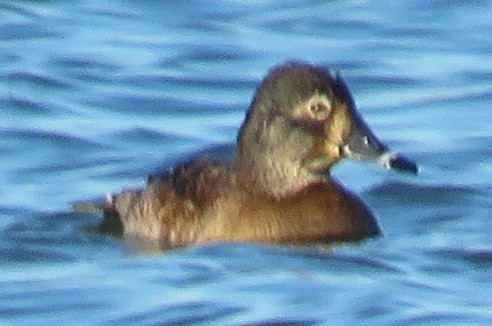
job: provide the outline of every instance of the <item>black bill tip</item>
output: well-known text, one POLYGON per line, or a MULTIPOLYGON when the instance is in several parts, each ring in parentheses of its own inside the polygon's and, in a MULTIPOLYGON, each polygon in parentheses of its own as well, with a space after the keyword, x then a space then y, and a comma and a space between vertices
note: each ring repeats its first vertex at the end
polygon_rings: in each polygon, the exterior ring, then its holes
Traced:
POLYGON ((394 156, 390 159, 389 164, 390 168, 392 168, 401 172, 410 173, 416 175, 418 175, 418 169, 417 165, 413 162, 402 156, 396 155, 398 156, 394 156))

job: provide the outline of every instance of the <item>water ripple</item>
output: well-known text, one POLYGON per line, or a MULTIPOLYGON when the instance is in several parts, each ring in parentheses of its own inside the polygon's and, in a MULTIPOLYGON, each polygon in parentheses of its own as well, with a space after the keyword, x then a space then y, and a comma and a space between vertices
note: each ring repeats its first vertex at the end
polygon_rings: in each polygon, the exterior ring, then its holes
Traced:
POLYGON ((18 84, 40 87, 50 89, 58 89, 62 90, 73 89, 72 85, 71 85, 65 81, 56 79, 51 76, 44 75, 37 73, 28 72, 22 71, 9 73, 5 78, 7 83, 20 83, 18 84))
POLYGON ((0 30, 0 41, 15 41, 17 42, 21 40, 31 40, 43 38, 56 38, 62 35, 43 28, 39 28, 35 26, 17 23, 18 24, 4 24, 0 30))
POLYGON ((398 201, 402 204, 412 205, 413 204, 433 206, 436 202, 446 204, 453 203, 456 205, 462 204, 466 200, 478 195, 484 195, 484 193, 472 187, 461 185, 427 185, 411 183, 406 183, 397 181, 393 181, 374 187, 367 192, 368 195, 383 198, 391 198, 398 201))

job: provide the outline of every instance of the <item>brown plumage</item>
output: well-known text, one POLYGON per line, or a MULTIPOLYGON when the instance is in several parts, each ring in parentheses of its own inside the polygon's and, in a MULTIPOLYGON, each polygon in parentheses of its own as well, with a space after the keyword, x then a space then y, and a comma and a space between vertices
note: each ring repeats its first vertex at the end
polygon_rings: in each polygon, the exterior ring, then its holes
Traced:
POLYGON ((104 211, 103 230, 118 229, 127 240, 145 246, 165 248, 213 242, 238 241, 242 242, 305 243, 358 240, 381 233, 377 221, 363 202, 329 177, 329 169, 344 157, 373 161, 383 166, 416 172, 416 166, 402 157, 390 153, 371 132, 357 113, 348 88, 339 76, 332 76, 324 69, 300 62, 291 62, 272 69, 259 86, 238 134, 238 145, 234 162, 230 164, 207 160, 199 160, 179 167, 165 176, 150 179, 146 189, 138 191, 126 191, 109 197, 105 204, 97 206, 104 211))

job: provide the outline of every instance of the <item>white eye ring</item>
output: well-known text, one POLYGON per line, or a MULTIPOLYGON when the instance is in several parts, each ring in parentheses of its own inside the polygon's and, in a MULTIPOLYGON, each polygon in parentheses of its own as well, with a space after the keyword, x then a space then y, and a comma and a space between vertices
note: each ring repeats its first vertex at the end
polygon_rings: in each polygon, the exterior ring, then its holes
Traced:
POLYGON ((331 110, 331 103, 325 95, 319 96, 321 95, 316 95, 312 97, 308 104, 308 109, 312 115, 315 119, 324 119, 328 118, 329 115, 331 110))

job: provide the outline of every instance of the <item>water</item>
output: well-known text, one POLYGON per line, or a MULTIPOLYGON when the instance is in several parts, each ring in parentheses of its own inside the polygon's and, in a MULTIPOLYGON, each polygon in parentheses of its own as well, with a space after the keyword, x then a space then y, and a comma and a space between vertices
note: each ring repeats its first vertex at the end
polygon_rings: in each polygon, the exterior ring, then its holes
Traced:
POLYGON ((201 2, 77 1, 5 2, 0 3, 0 321, 5 324, 145 324, 292 325, 369 323, 383 325, 491 324, 492 320, 492 136, 490 107, 492 103, 492 3, 488 1, 412 1, 246 2, 235 1, 201 2), (98 216, 82 216, 69 212, 70 201, 93 198, 110 191, 143 185, 145 173, 178 161, 195 152, 213 150, 227 157, 257 83, 270 67, 293 57, 340 70, 352 90, 361 112, 378 136, 392 147, 418 162, 422 173, 415 179, 361 164, 346 162, 334 169, 335 177, 365 200, 379 218, 385 236, 357 245, 341 245, 328 254, 311 249, 235 244, 202 246, 155 255, 137 253, 118 240, 82 231, 98 222, 98 216))

